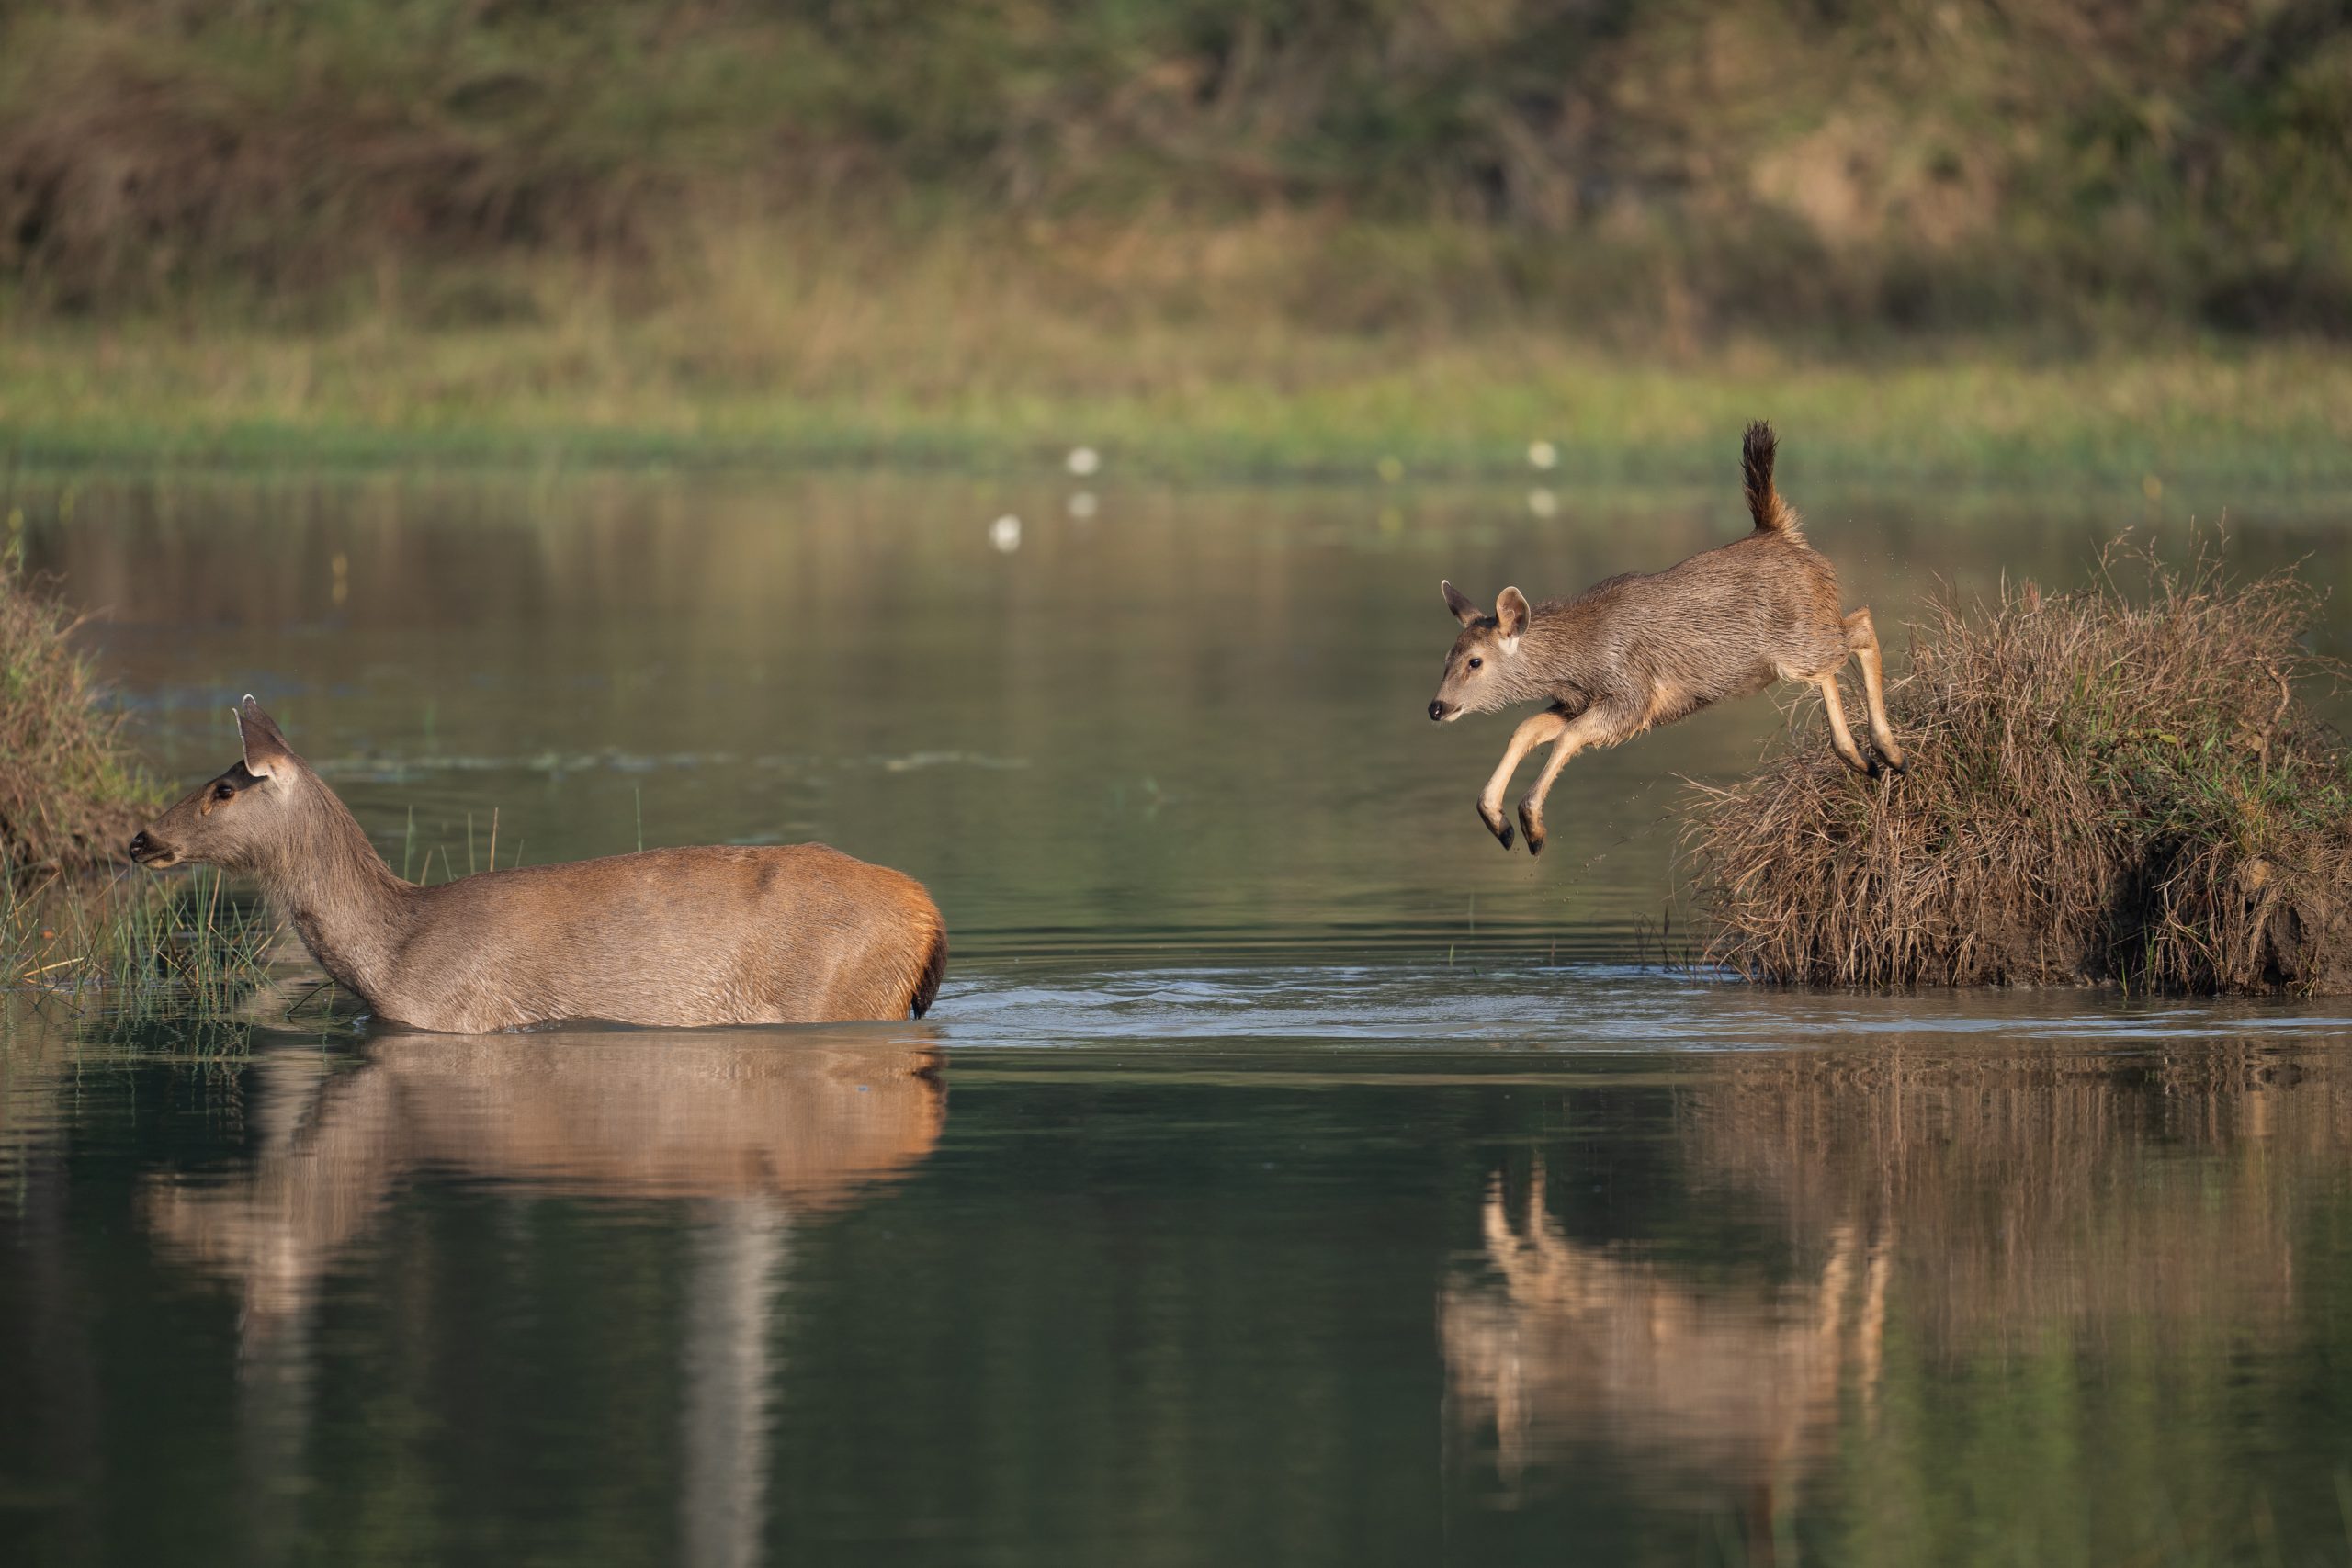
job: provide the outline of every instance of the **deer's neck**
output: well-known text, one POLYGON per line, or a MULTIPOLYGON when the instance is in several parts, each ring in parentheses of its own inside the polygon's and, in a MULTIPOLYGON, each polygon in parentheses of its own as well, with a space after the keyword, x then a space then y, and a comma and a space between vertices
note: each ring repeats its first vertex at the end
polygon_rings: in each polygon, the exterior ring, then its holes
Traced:
POLYGON ((266 895, 291 921, 306 949, 334 980, 377 1008, 413 922, 417 889, 391 872, 342 802, 314 775, 309 779, 283 852, 257 870, 266 895))
POLYGON ((1535 610, 1521 638, 1518 656, 1505 667, 1511 691, 1507 702, 1557 698, 1567 689, 1590 694, 1589 673, 1594 665, 1592 621, 1572 603, 1564 604, 1548 604, 1535 610))

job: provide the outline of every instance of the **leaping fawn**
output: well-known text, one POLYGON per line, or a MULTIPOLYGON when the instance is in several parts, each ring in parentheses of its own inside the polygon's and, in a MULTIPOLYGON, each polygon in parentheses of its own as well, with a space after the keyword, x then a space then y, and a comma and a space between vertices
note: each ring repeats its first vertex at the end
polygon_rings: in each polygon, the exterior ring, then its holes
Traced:
POLYGON ((1476 805, 1480 818, 1508 852, 1515 835, 1502 810, 1502 795, 1521 761, 1535 747, 1550 743, 1551 756, 1516 812, 1530 854, 1540 854, 1545 840, 1544 801, 1567 761, 1589 746, 1611 746, 1724 699, 1752 694, 1776 681, 1810 682, 1821 694, 1838 755, 1859 773, 1902 772, 1907 764, 1886 717, 1880 645, 1867 607, 1842 614, 1834 568, 1804 540, 1798 515, 1773 488, 1776 437, 1766 423, 1751 423, 1743 443, 1744 489, 1755 525, 1750 535, 1655 573, 1622 575, 1599 583, 1574 598, 1532 606, 1516 586, 1504 588, 1490 615, 1448 582, 1441 583, 1446 604, 1464 628, 1450 651, 1430 717, 1440 722, 1541 698, 1550 705, 1518 727, 1476 805), (1860 660, 1876 761, 1866 761, 1849 728, 1837 677, 1849 656, 1860 660))

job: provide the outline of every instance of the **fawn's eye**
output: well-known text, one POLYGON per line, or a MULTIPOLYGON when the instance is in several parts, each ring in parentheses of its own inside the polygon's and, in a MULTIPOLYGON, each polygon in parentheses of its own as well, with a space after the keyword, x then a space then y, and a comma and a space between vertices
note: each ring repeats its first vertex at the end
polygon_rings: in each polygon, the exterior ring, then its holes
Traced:
POLYGON ((226 783, 218 784, 213 792, 213 799, 218 802, 224 802, 233 798, 236 793, 235 787, 226 783))
POLYGON ((1468 661, 1468 669, 1476 670, 1482 667, 1484 660, 1479 657, 1473 657, 1468 661))

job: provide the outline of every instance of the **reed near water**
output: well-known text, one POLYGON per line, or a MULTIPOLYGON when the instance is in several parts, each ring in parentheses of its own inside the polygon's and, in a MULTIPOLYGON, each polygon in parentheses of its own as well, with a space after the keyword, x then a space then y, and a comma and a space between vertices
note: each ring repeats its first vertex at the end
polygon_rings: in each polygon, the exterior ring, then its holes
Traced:
POLYGON ((1894 726, 1913 756, 1903 778, 1860 781, 1817 746, 1792 745, 1740 783, 1699 790, 1685 829, 1702 906, 1714 920, 1707 958, 1758 981, 1871 986, 2103 983, 2189 993, 2352 992, 2352 757, 2305 697, 2338 671, 2306 646, 2318 595, 2290 571, 2233 583, 2209 561, 2176 573, 2145 556, 2115 553, 2093 587, 2059 595, 2016 584, 1987 604, 1934 603, 1888 695, 1894 726), (2145 572, 2138 592, 2118 580, 2145 572))

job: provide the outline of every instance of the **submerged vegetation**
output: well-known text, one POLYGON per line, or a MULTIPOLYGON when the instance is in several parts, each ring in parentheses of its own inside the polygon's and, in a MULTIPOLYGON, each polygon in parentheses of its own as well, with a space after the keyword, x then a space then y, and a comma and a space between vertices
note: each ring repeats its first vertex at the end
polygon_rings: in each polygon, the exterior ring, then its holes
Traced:
POLYGON ((1907 775, 1863 783, 1816 743, 1792 747, 1742 783, 1702 791, 1690 829, 1702 896, 1717 924, 1709 957, 1755 979, 1866 986, 2100 983, 2200 993, 2352 991, 2352 756, 2301 697, 2303 688, 2335 672, 2305 646, 2317 595, 2290 572, 2233 583, 2209 564, 2177 575, 2145 558, 2147 592, 2128 593, 2110 567, 2093 588, 2059 595, 2015 585, 1986 604, 1936 604, 1888 694, 1894 728, 1913 756, 1907 775))

